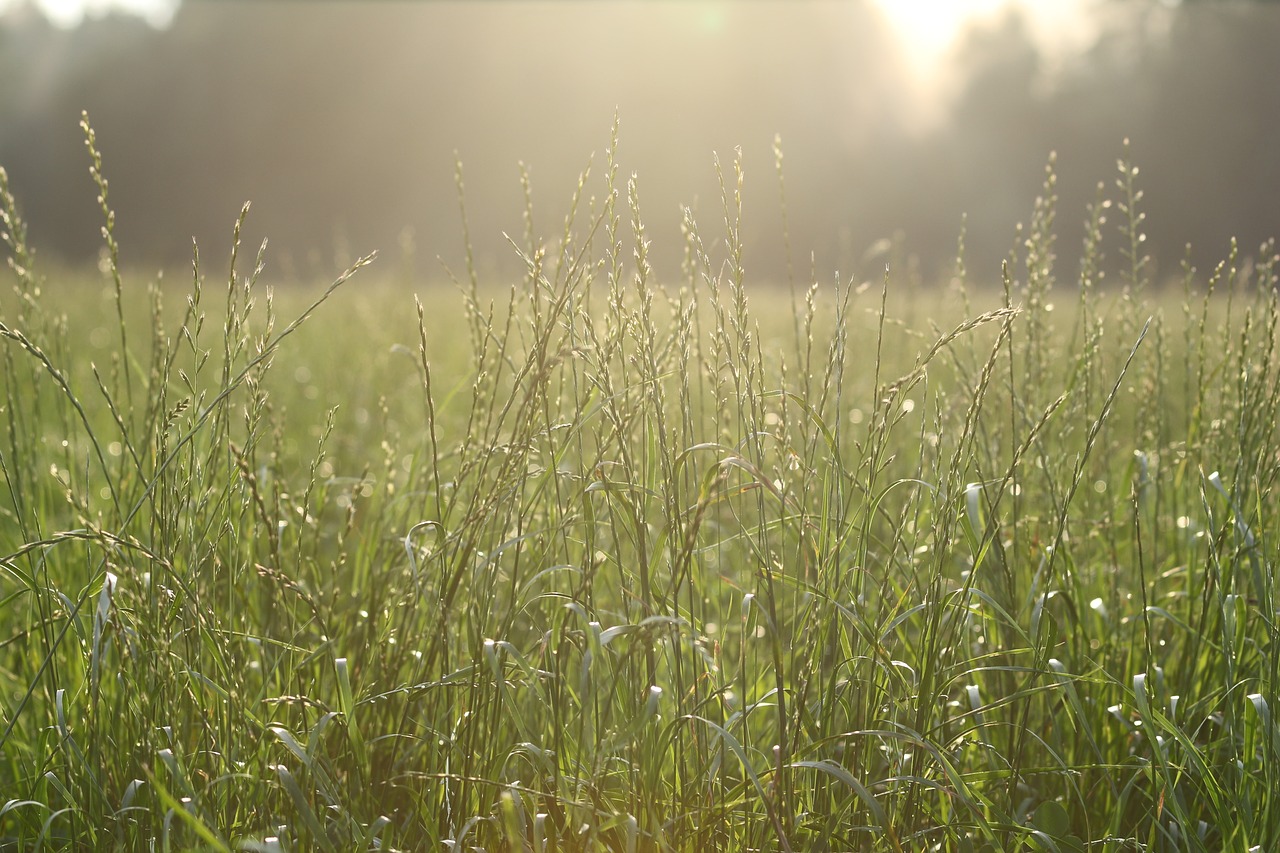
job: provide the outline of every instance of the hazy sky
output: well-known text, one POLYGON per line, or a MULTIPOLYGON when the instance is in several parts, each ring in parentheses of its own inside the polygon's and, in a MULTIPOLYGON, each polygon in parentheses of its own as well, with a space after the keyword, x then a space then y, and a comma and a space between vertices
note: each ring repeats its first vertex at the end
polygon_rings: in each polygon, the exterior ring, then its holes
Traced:
MULTIPOLYGON (((1084 11, 1090 4, 1089 0, 872 0, 902 39, 913 46, 912 61, 922 80, 934 77, 967 26, 976 23, 988 23, 1011 8, 1017 9, 1040 39, 1042 46, 1076 48, 1096 34, 1084 11)), ((75 27, 88 16, 100 16, 114 9, 138 15, 157 27, 167 27, 181 0, 0 0, 0 13, 23 2, 33 3, 61 27, 75 27)), ((713 0, 706 0, 705 7, 715 7, 713 0)))
POLYGON ((890 23, 902 43, 908 46, 907 55, 922 84, 927 88, 936 89, 947 60, 962 39, 966 29, 976 25, 991 25, 1011 11, 1016 11, 1025 24, 1042 55, 1052 60, 1085 50, 1097 39, 1100 31, 1097 0, 871 0, 890 23))
MULTIPOLYGON (((948 99, 954 92, 947 65, 968 28, 977 25, 989 25, 1011 11, 1018 12, 1046 62, 1052 63, 1087 50, 1099 35, 1098 0, 868 0, 888 22, 902 47, 914 79, 915 96, 920 100, 917 120, 926 128, 943 117, 948 99)), ((0 0, 0 14, 24 3, 34 5, 60 27, 73 28, 88 18, 100 17, 114 10, 139 16, 158 28, 167 28, 182 0, 0 0)), ((690 5, 709 18, 715 17, 717 7, 730 0, 693 0, 690 5)), ((1177 0, 1164 0, 1166 5, 1176 5, 1177 0)))
MULTIPOLYGON (((1099 36, 1098 0, 868 0, 890 24, 905 53, 920 106, 917 119, 926 127, 942 117, 948 97, 954 94, 947 71, 949 61, 968 28, 977 25, 989 25, 1011 11, 1017 11, 1044 58, 1049 64, 1088 49, 1099 36)), ((51 21, 64 28, 76 27, 86 19, 99 17, 116 10, 139 16, 158 28, 168 27, 182 0, 0 0, 0 14, 25 3, 37 6, 51 21)), ((694 0, 689 4, 710 19, 715 17, 717 8, 728 0, 694 0)), ((1163 0, 1168 5, 1176 5, 1177 0, 1163 0)))
POLYGON ((1042 48, 1051 45, 1079 47, 1097 34, 1086 11, 1094 4, 1086 0, 872 0, 884 16, 891 22, 897 32, 915 48, 912 54, 913 61, 923 70, 934 70, 956 44, 966 27, 975 24, 990 23, 1011 9, 1016 9, 1036 36, 1042 48))

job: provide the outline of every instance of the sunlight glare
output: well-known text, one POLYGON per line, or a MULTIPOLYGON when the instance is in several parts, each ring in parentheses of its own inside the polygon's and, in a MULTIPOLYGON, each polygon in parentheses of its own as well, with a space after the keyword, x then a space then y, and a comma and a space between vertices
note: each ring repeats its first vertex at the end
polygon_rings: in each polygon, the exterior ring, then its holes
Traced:
POLYGON ((943 60, 969 25, 991 18, 1010 5, 1009 0, 873 0, 880 13, 894 30, 907 49, 907 54, 918 73, 927 73, 943 60))
POLYGON ((1082 54, 1100 35, 1100 7, 1105 0, 870 0, 898 42, 920 101, 916 119, 926 125, 943 117, 945 101, 953 94, 953 76, 947 72, 949 64, 958 59, 957 53, 970 29, 996 26, 1005 15, 1017 15, 1027 35, 1035 45, 1044 68, 1051 69, 1071 56, 1082 54))
MULTIPOLYGON (((101 16, 110 11, 120 11, 140 17, 156 28, 165 28, 170 24, 181 0, 36 0, 36 5, 45 16, 56 25, 65 29, 74 28, 84 21, 86 15, 101 16)), ((19 0, 0 0, 0 15, 19 5, 19 0)))

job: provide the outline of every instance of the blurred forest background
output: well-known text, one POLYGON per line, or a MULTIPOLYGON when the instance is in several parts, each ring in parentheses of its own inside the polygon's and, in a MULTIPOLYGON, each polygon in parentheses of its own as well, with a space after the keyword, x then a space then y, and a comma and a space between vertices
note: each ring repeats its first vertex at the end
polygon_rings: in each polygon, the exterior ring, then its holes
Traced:
POLYGON ((800 278, 807 278, 811 251, 821 281, 833 271, 874 276, 883 268, 885 239, 902 234, 925 280, 948 275, 964 213, 972 276, 992 283, 1040 189, 1049 152, 1057 151, 1061 263, 1073 271, 1085 210, 1103 180, 1110 194, 1126 136, 1146 194, 1148 244, 1160 276, 1176 276, 1188 242, 1201 268, 1224 256, 1234 235, 1246 254, 1280 231, 1280 3, 1074 1, 1074 23, 1038 27, 1026 4, 974 17, 941 46, 916 44, 878 2, 717 2, 181 2, 158 20, 115 12, 88 16, 77 27, 54 24, 30 2, 8 0, 0 17, 0 156, 42 256, 76 264, 98 259, 101 222, 78 121, 87 108, 103 149, 124 264, 182 275, 194 236, 209 261, 224 257, 241 203, 252 199, 248 245, 269 236, 268 269, 274 278, 309 280, 372 248, 417 280, 440 277, 439 259, 459 270, 463 245, 453 177, 455 153, 464 161, 471 231, 483 271, 504 276, 520 266, 501 233, 523 233, 519 161, 530 167, 540 235, 558 234, 577 176, 595 152, 594 174, 601 174, 615 108, 621 117, 620 160, 624 174, 635 170, 659 273, 674 275, 681 259, 680 204, 693 205, 705 236, 722 233, 713 151, 727 164, 741 145, 747 174, 745 233, 748 269, 758 281, 785 279, 786 264, 772 146, 781 133, 792 244, 800 278))

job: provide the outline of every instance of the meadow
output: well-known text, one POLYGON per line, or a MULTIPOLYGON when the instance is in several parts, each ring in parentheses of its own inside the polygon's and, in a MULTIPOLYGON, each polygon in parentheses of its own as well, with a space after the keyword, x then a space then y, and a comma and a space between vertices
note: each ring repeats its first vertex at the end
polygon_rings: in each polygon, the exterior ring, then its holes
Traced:
MULTIPOLYGON (((261 254, 243 246, 228 262, 195 256, 189 281, 149 281, 122 271, 105 170, 85 124, 105 224, 102 274, 43 272, 0 172, 8 286, 0 301, 4 396, 0 472, 0 849, 678 851, 1274 850, 1280 843, 1280 721, 1275 721, 1280 370, 1276 247, 1230 252, 1218 268, 1150 281, 1137 169, 1124 158, 1089 210, 1058 213, 1052 162, 1003 270, 966 270, 961 237, 954 281, 934 289, 906 289, 897 268, 870 282, 804 272, 775 287, 753 280, 738 227, 750 206, 739 161, 718 162, 723 200, 709 221, 686 216, 683 276, 662 281, 652 272, 636 183, 623 178, 614 143, 545 235, 527 226, 511 243, 527 270, 516 282, 481 281, 470 261, 450 285, 412 289, 365 258, 327 287, 268 288, 261 254), (1084 216, 1090 225, 1079 269, 1055 263, 1057 216, 1084 216)), ((777 192, 766 169, 752 191, 777 192)))

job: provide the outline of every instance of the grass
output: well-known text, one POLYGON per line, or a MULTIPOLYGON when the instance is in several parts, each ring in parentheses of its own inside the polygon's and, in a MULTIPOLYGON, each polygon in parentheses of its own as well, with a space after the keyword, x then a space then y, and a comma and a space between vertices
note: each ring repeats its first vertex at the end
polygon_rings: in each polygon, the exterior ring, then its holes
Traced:
POLYGON ((1122 159, 1114 194, 1100 188, 1078 273, 1054 266, 1054 167, 1002 274, 958 272, 955 288, 898 306, 893 273, 866 285, 842 277, 776 290, 751 285, 738 227, 744 214, 741 163, 721 163, 721 222, 686 221, 684 278, 659 282, 651 270, 636 182, 620 179, 615 136, 601 177, 583 176, 557 235, 525 234, 513 243, 528 271, 505 292, 479 281, 470 262, 453 290, 411 294, 351 269, 316 297, 269 291, 237 252, 220 287, 197 255, 188 286, 123 280, 102 163, 85 125, 106 226, 105 284, 38 274, 17 208, 0 176, 12 289, 0 317, 5 395, 0 453, 0 846, 7 849, 316 850, 1271 850, 1280 842, 1275 489, 1280 468, 1277 261, 1273 245, 1162 290, 1148 282, 1136 169, 1122 159), (1121 258, 1120 280, 1101 285, 1107 250, 1121 258))

